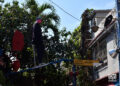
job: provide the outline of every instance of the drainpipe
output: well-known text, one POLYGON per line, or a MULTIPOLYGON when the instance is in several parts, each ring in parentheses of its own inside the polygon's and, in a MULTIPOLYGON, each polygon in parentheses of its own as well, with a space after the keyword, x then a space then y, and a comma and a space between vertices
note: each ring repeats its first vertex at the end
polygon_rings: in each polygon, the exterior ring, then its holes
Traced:
MULTIPOLYGON (((116 1, 116 10, 117 22, 117 36, 118 38, 117 37, 118 41, 117 45, 118 51, 119 51, 120 51, 120 0, 116 0, 115 3, 116 1)), ((119 86, 120 86, 120 52, 119 52, 118 52, 119 65, 119 86)))

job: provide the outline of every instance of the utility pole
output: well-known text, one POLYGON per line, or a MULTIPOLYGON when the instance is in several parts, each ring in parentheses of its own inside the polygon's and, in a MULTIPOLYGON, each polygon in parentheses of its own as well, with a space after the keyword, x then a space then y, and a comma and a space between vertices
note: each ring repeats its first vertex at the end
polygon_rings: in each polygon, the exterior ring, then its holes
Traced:
POLYGON ((36 60, 35 49, 35 45, 32 45, 33 50, 34 62, 34 66, 36 66, 36 60))
POLYGON ((76 86, 76 69, 74 63, 72 68, 73 74, 73 86, 76 86))
MULTIPOLYGON (((118 52, 120 49, 120 0, 116 0, 116 12, 117 16, 116 14, 117 18, 117 31, 118 43, 117 42, 118 46, 117 44, 118 52)), ((120 53, 119 51, 118 53, 119 65, 119 86, 120 86, 120 53)))

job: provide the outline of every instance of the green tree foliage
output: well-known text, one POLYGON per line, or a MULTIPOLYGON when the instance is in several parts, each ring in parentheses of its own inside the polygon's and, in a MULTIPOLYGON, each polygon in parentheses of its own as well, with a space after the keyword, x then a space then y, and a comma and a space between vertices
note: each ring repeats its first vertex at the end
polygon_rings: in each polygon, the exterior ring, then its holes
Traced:
POLYGON ((4 76, 2 71, 0 71, 0 85, 5 86, 5 76, 4 76))
POLYGON ((94 10, 92 9, 86 9, 83 13, 81 17, 82 17, 81 30, 81 48, 80 52, 83 60, 84 59, 86 58, 86 57, 87 52, 86 54, 87 50, 88 45, 86 45, 90 42, 89 38, 90 40, 92 36, 91 35, 90 27, 89 22, 93 17, 95 14, 94 10))
MULTIPOLYGON (((47 62, 51 61, 53 59, 57 57, 55 56, 57 52, 56 49, 57 45, 59 42, 59 34, 58 27, 60 18, 59 17, 55 12, 55 10, 53 6, 47 3, 43 4, 39 6, 36 2, 35 0, 27 0, 26 4, 24 6, 29 10, 29 14, 32 15, 31 18, 32 24, 29 24, 29 27, 31 28, 32 26, 32 25, 37 17, 40 17, 42 20, 42 25, 41 23, 44 38, 43 40, 45 45, 46 51, 46 53, 44 57, 44 61, 47 62), (50 11, 46 13, 45 11, 50 11)), ((29 32, 31 33, 27 36, 30 36, 32 32, 30 28, 29 31, 27 31, 27 33, 29 32)))
POLYGON ((27 64, 32 64, 32 60, 33 60, 31 53, 32 53, 32 46, 31 48, 32 42, 31 44, 32 36, 32 26, 35 21, 37 17, 41 17, 42 21, 42 25, 41 23, 44 38, 44 42, 46 49, 46 51, 45 60, 49 61, 49 59, 54 59, 55 57, 55 51, 52 52, 51 50, 55 50, 55 47, 51 46, 54 45, 52 44, 59 43, 59 34, 58 27, 60 18, 59 17, 55 12, 55 10, 53 6, 49 4, 46 3, 41 5, 38 5, 35 0, 27 0, 25 4, 22 4, 22 6, 19 6, 19 2, 17 1, 13 1, 12 4, 10 3, 5 4, 4 8, 3 6, 0 12, 1 16, 0 23, 1 28, 0 29, 0 44, 2 44, 1 47, 5 49, 7 51, 11 51, 12 45, 12 39, 14 32, 15 29, 21 30, 24 35, 25 45, 23 50, 24 51, 18 54, 20 54, 18 58, 20 57, 21 61, 21 62, 23 66, 27 64), (51 37, 48 35, 49 31, 50 28, 52 36, 51 37), (46 10, 50 10, 50 12, 45 13, 46 10))
MULTIPOLYGON (((72 52, 71 55, 72 57, 73 55, 74 59, 81 59, 82 61, 82 57, 80 56, 82 56, 80 51, 81 49, 81 45, 82 47, 81 43, 82 39, 81 36, 82 32, 81 34, 81 25, 76 28, 75 29, 73 32, 69 41, 69 45, 72 51, 70 52, 72 52)), ((81 86, 95 86, 93 80, 92 76, 93 72, 92 74, 92 68, 80 66, 76 66, 76 68, 78 72, 77 80, 77 84, 79 84, 81 86)), ((87 55, 88 51, 85 56, 84 54, 85 58, 86 57, 85 59, 87 59, 87 55)))
POLYGON ((81 42, 81 32, 80 34, 81 25, 76 28, 75 29, 73 32, 69 41, 69 46, 71 46, 72 50, 73 51, 71 51, 73 55, 71 55, 75 58, 79 58, 80 60, 81 57, 80 52, 80 48, 81 44, 80 46, 81 42))
MULTIPOLYGON (((0 13, 0 48, 1 46, 4 50, 5 48, 5 52, 10 52, 12 49, 12 39, 14 32, 16 29, 21 31, 24 35, 24 39, 25 43, 24 48, 22 52, 16 52, 18 53, 18 57, 20 60, 22 69, 25 69, 26 65, 29 67, 32 67, 33 63, 33 52, 31 40, 32 40, 32 26, 35 21, 37 17, 41 17, 42 21, 41 27, 42 26, 43 39, 45 47, 45 51, 44 62, 48 62, 57 60, 61 58, 69 57, 70 56, 68 51, 67 51, 69 47, 67 43, 68 43, 68 37, 70 34, 70 32, 68 32, 64 29, 61 31, 58 30, 58 27, 60 19, 58 15, 55 12, 55 10, 53 6, 47 3, 40 5, 34 0, 26 0, 26 3, 21 6, 19 6, 19 2, 15 0, 11 3, 7 3, 3 6, 1 6, 0 13), (48 11, 50 12, 45 12, 48 11)), ((65 83, 65 74, 61 69, 59 65, 61 64, 56 64, 58 65, 57 67, 51 66, 50 66, 46 68, 38 69, 38 71, 37 72, 33 71, 26 72, 26 74, 22 74, 22 73, 14 75, 11 75, 8 79, 8 80, 12 80, 14 85, 18 85, 18 83, 22 83, 22 81, 27 81, 25 82, 32 80, 31 75, 31 73, 36 73, 34 74, 39 76, 35 76, 35 78, 40 77, 42 77, 43 74, 47 78, 43 79, 44 83, 45 86, 51 86, 51 82, 52 84, 52 86, 58 86, 58 84, 53 82, 54 81, 59 82, 59 85, 62 86, 67 86, 63 84, 65 83), (44 72, 42 71, 43 69, 44 71, 44 72)), ((39 79, 34 83, 39 83, 39 79)))
MULTIPOLYGON (((34 0, 26 0, 26 3, 23 3, 22 6, 19 6, 19 2, 15 0, 11 3, 6 3, 3 7, 1 4, 0 9, 0 48, 1 46, 4 50, 5 48, 5 52, 9 51, 9 53, 12 49, 12 39, 14 32, 16 29, 21 31, 24 35, 25 44, 24 48, 22 52, 16 52, 18 53, 18 57, 20 60, 22 69, 25 69, 25 66, 32 67, 33 63, 33 52, 31 40, 32 40, 32 26, 35 21, 37 17, 41 17, 42 21, 41 27, 42 26, 43 39, 45 47, 45 49, 44 62, 48 62, 57 60, 63 58, 69 58, 67 59, 76 58, 80 58, 79 48, 80 48, 81 35, 80 31, 82 26, 80 26, 77 28, 75 30, 72 34, 71 33, 66 31, 66 28, 63 28, 63 30, 58 30, 59 22, 60 24, 60 19, 58 15, 57 15, 53 6, 47 3, 40 5, 34 0)), ((21 73, 9 77, 8 80, 13 80, 14 84, 13 82, 12 84, 18 85, 18 83, 21 83, 21 86, 24 86, 22 85, 22 81, 25 82, 31 82, 35 83, 36 86, 67 86, 66 83, 66 77, 67 77, 65 73, 60 67, 60 62, 56 67, 52 65, 51 65, 47 67, 32 71, 27 72, 23 74, 21 73), (36 75, 32 78, 31 73, 32 75, 32 73, 36 75)), ((70 63, 66 65, 69 66, 72 64, 70 63)), ((0 2, 4 4, 4 0, 0 2)), ((1 76, 0 78, 1 80, 1 76)))
MULTIPOLYGON (((70 41, 69 39, 69 44, 72 44, 72 53, 74 58, 83 59, 89 59, 91 58, 89 54, 90 52, 87 48, 87 43, 88 43, 90 42, 86 39, 90 39, 91 37, 89 22, 92 18, 94 16, 94 12, 93 14, 94 10, 92 9, 87 9, 83 12, 82 17, 82 21, 80 25, 80 26, 77 27, 72 34, 70 41)), ((95 86, 94 83, 92 75, 93 74, 92 67, 77 67, 78 69, 79 75, 77 77, 77 83, 81 86, 95 86)))

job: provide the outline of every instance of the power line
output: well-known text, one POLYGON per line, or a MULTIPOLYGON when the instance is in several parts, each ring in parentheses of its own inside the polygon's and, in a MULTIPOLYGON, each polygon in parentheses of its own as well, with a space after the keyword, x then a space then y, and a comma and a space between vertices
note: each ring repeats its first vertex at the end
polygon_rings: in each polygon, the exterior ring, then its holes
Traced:
POLYGON ((70 16, 78 21, 81 21, 79 19, 75 17, 71 14, 66 11, 61 7, 55 3, 51 0, 48 0, 52 3, 64 12, 70 16))

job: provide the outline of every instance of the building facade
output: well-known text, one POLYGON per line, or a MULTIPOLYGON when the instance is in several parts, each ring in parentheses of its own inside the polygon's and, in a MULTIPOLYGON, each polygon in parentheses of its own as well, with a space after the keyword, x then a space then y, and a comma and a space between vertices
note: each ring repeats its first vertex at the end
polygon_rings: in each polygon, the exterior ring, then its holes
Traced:
POLYGON ((111 10, 95 10, 95 14, 96 13, 92 20, 91 20, 90 24, 92 29, 94 29, 94 26, 97 26, 97 31, 91 31, 92 37, 92 38, 89 44, 88 45, 89 49, 93 50, 92 51, 92 56, 94 60, 99 60, 102 62, 94 66, 94 78, 97 84, 101 86, 108 86, 117 84, 118 79, 117 79, 119 68, 119 64, 118 55, 115 51, 117 48, 117 32, 116 15, 116 10, 114 9, 111 10), (109 77, 113 74, 116 74, 116 81, 112 82, 114 81, 109 81, 109 77))

